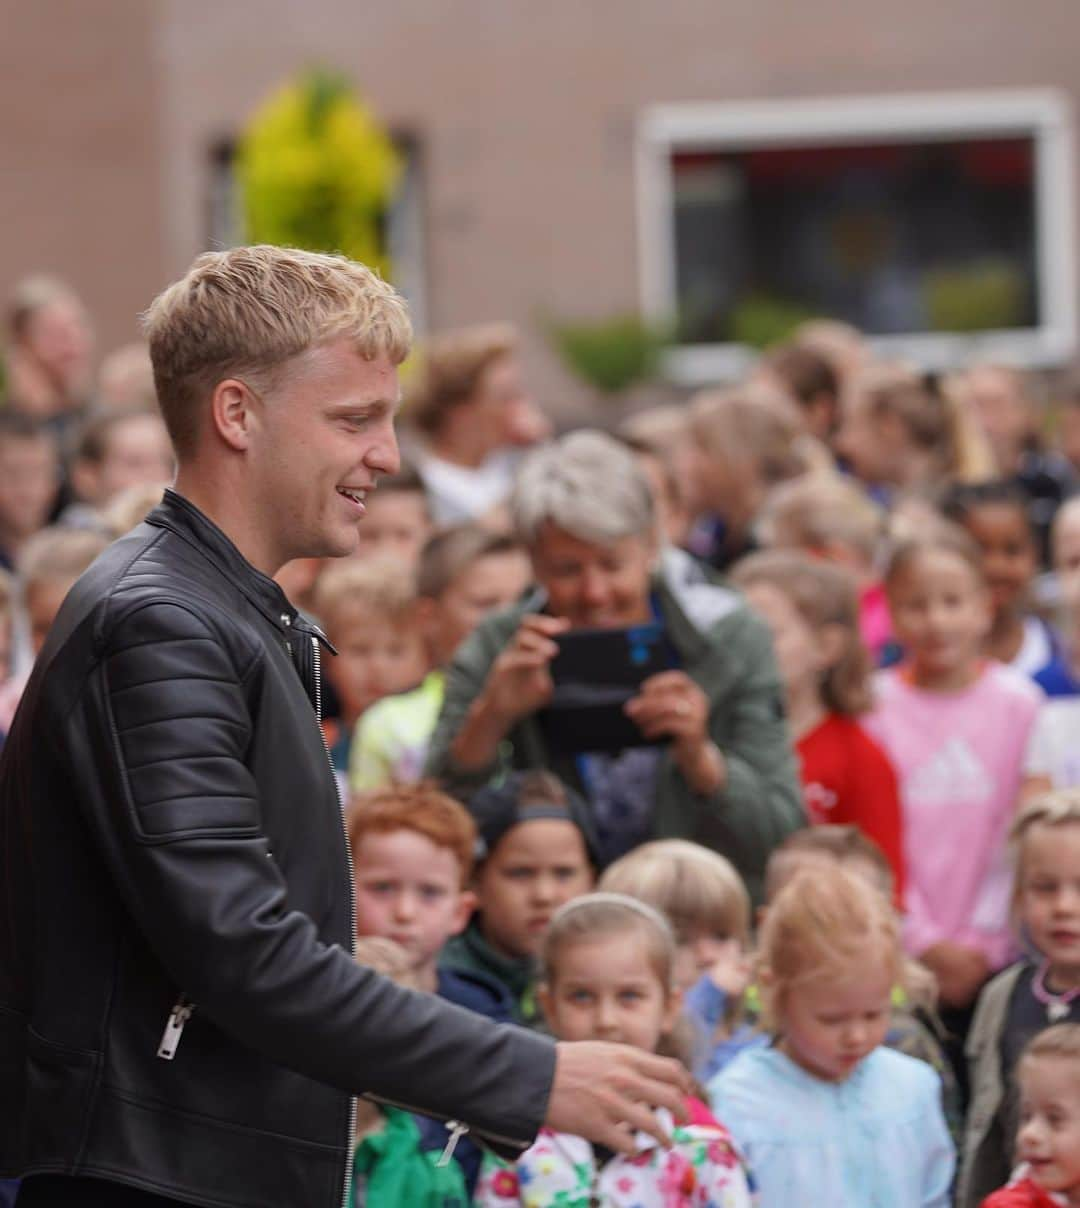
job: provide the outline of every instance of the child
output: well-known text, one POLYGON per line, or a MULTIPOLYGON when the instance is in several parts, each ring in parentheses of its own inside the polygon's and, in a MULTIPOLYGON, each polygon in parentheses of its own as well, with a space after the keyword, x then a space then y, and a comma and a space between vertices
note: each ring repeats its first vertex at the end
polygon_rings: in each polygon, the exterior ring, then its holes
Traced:
MULTIPOLYGON (((770 854, 766 872, 766 906, 758 911, 759 927, 767 915, 768 907, 801 872, 839 867, 866 882, 890 902, 895 902, 895 888, 892 870, 880 848, 853 825, 822 825, 795 832, 770 854)), ((894 986, 889 1024, 884 1045, 927 1063, 940 1077, 942 1109, 954 1144, 959 1145, 963 1135, 963 1114, 958 1083, 945 1053, 943 1027, 934 1006, 936 988, 932 976, 918 963, 905 961, 903 985, 894 986)))
POLYGON ((983 1200, 983 1208, 1048 1208, 1080 1204, 1080 1035, 1080 1026, 1074 1023, 1054 1025, 1036 1036, 1025 1049, 1019 1064, 1021 1115, 1018 1146, 1022 1164, 1009 1186, 983 1200))
POLYGON ((885 513, 853 479, 838 476, 806 475, 775 488, 768 496, 756 531, 763 545, 770 548, 801 550, 816 558, 841 565, 852 573, 857 583, 860 634, 876 666, 885 665, 894 652, 888 606, 880 576, 879 555, 885 535, 885 513))
POLYGON ((539 1019, 535 993, 536 961, 553 913, 564 903, 593 887, 595 839, 585 803, 555 777, 545 772, 514 772, 500 783, 479 790, 468 804, 477 822, 481 843, 474 884, 479 908, 464 932, 447 943, 440 964, 453 972, 478 971, 504 985, 512 997, 514 1019, 532 1025, 539 1019))
POLYGON ((142 409, 103 412, 93 416, 82 425, 70 471, 72 488, 77 501, 66 508, 60 522, 75 527, 93 527, 97 513, 108 505, 121 491, 136 486, 157 486, 159 500, 161 488, 173 481, 175 470, 174 453, 164 422, 158 412, 142 409))
MULTIPOLYGON (((551 1031, 563 1041, 612 1040, 651 1052, 660 1051, 678 1016, 680 999, 673 982, 676 943, 660 913, 634 898, 607 893, 584 896, 564 906, 554 917, 544 948, 541 999, 551 1031)), ((670 1133, 673 1144, 667 1150, 641 1133, 633 1159, 599 1150, 583 1138, 542 1130, 539 1138, 512 1167, 488 1157, 474 1202, 480 1208, 514 1205, 603 1204, 612 1208, 636 1208, 640 1205, 695 1205, 713 1208, 750 1208, 754 1185, 725 1129, 710 1117, 702 1105, 693 1100, 687 1105, 688 1125, 676 1125, 665 1110, 659 1113, 670 1133)))
POLYGON ((366 497, 364 522, 359 527, 356 555, 365 559, 381 555, 399 558, 404 565, 415 567, 423 545, 433 530, 433 521, 423 482, 414 467, 404 463, 397 474, 380 478, 377 489, 366 497))
POLYGON ((765 1021, 776 1038, 773 1047, 745 1051, 709 1084, 713 1110, 726 1122, 754 1168, 761 1189, 760 1208, 790 1208, 794 1205, 827 1205, 831 1208, 947 1208, 955 1158, 940 1104, 939 1079, 926 1064, 882 1046, 889 1024, 892 989, 902 978, 903 960, 897 919, 887 899, 870 885, 838 867, 806 871, 789 884, 770 907, 761 935, 759 974, 765 1021))
MULTIPOLYGON (((350 1205, 357 1208, 465 1208, 470 1202, 464 1176, 455 1156, 444 1162, 438 1152, 431 1152, 426 1147, 416 1118, 404 1110, 361 1098, 356 1100, 355 1132, 356 1144, 353 1156, 350 1205)), ((408 956, 401 947, 386 939, 370 938, 357 942, 355 953, 358 962, 405 985, 417 988, 410 978, 408 956)))
POLYGON ((1080 1023, 1080 792, 1074 789, 1050 792, 1028 801, 1013 823, 1012 838, 1016 857, 1015 914, 1034 954, 1001 972, 981 994, 967 1045, 973 1099, 965 1143, 958 1202, 962 1208, 975 1208, 982 1198, 1008 1178, 1019 1119, 1013 1077, 1022 1050, 1033 1037, 1054 1022, 1080 1023))
POLYGON ((990 604, 978 550, 964 532, 944 529, 898 546, 884 575, 896 634, 908 657, 903 665, 878 674, 876 706, 865 725, 890 756, 899 776, 907 877, 906 946, 937 976, 946 1024, 957 1037, 966 1032, 975 996, 990 974, 1008 962, 1014 947, 1007 920, 1010 878, 1005 849, 1006 834, 1019 791, 1025 751, 1040 705, 1042 691, 1014 670, 983 658, 982 649, 990 623, 990 604))
MULTIPOLYGON (((477 900, 470 888, 477 838, 476 824, 464 807, 429 783, 388 789, 366 796, 350 816, 348 830, 354 870, 356 928, 359 937, 381 937, 393 942, 403 961, 403 979, 414 988, 443 998, 502 1023, 512 1019, 514 1000, 505 985, 477 970, 453 972, 437 964, 446 942, 464 929, 477 900)), ((475 1142, 463 1137, 453 1155, 464 1172, 468 1189, 474 1188, 482 1157, 475 1142)), ((424 1148, 443 1148, 447 1141, 446 1130, 440 1123, 418 1116, 416 1122, 424 1148)))
POLYGON ((1071 689, 1071 677, 1060 653, 1057 638, 1044 621, 1029 612, 1032 588, 1039 566, 1039 556, 1026 497, 1018 486, 1001 480, 953 487, 942 506, 947 517, 963 526, 979 547, 992 604, 992 622, 985 646, 986 654, 1012 666, 1038 683, 1048 695, 1066 695, 1071 689))
POLYGON ((429 783, 389 788, 365 796, 350 813, 348 828, 354 875, 357 936, 382 936, 399 943, 407 958, 409 983, 422 991, 433 993, 502 1022, 511 1017, 513 1002, 503 985, 478 973, 454 973, 438 966, 439 957, 448 940, 464 931, 477 902, 470 888, 478 836, 475 822, 464 807, 429 783))
POLYGON ((896 775, 888 757, 857 721, 872 705, 869 660, 859 634, 855 583, 843 569, 801 553, 776 550, 752 555, 738 563, 731 578, 770 627, 785 690, 789 728, 799 756, 806 812, 812 823, 854 824, 875 841, 890 861, 899 903, 903 900, 904 872, 901 820, 896 775))
POLYGON ((338 655, 326 659, 322 666, 339 703, 340 717, 324 719, 324 729, 332 763, 340 781, 344 783, 349 761, 349 749, 355 726, 361 714, 380 698, 415 687, 429 670, 426 648, 417 621, 414 573, 394 557, 368 560, 346 559, 329 566, 321 573, 314 592, 315 611, 338 655))
POLYGON ((99 533, 87 530, 64 529, 54 526, 39 531, 23 545, 18 561, 18 576, 29 633, 31 650, 35 657, 39 653, 62 603, 76 581, 106 547, 107 539, 99 533))
POLYGON ((700 1033, 700 1043, 694 1044, 693 1074, 704 1083, 747 1046, 765 1043, 766 1037, 745 1017, 744 998, 750 979, 749 942, 750 898, 734 866, 722 855, 686 840, 661 840, 643 844, 607 867, 598 884, 600 890, 632 896, 660 911, 672 927, 676 941, 675 987, 685 994, 684 1011, 700 1033))
POLYGON ((378 702, 360 718, 354 734, 349 769, 351 791, 364 792, 392 783, 410 783, 420 779, 430 741, 444 698, 445 670, 457 648, 485 615, 517 601, 532 580, 531 564, 523 548, 512 538, 468 523, 440 531, 426 542, 419 558, 416 615, 432 669, 416 689, 378 702))

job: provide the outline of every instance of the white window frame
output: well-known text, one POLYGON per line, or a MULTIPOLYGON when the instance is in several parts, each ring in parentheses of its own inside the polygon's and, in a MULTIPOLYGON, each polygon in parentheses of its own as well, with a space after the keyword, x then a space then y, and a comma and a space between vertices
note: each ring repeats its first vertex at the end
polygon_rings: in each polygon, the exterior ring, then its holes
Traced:
MULTIPOLYGON (((1030 367, 1060 364, 1076 353, 1077 323, 1073 131, 1069 104, 1062 93, 1049 89, 868 96, 754 102, 663 104, 644 110, 637 127, 636 160, 640 290, 643 314, 658 322, 670 321, 676 312, 672 152, 851 143, 967 138, 972 136, 1035 137, 1035 226, 1040 325, 1030 330, 1001 330, 961 334, 919 333, 873 337, 870 342, 877 355, 911 360, 927 369, 942 370, 976 358, 1030 367)), ((668 352, 667 372, 674 380, 689 385, 739 378, 753 362, 757 351, 741 344, 681 345, 668 352)))

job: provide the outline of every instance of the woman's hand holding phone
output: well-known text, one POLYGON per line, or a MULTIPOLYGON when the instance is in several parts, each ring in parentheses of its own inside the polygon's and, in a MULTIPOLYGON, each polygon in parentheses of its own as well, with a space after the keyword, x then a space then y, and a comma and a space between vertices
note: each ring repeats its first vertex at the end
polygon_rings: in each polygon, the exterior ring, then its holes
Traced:
POLYGON ((666 737, 671 740, 673 757, 684 777, 696 792, 705 795, 718 791, 726 779, 726 765, 722 754, 710 738, 708 730, 709 704, 706 694, 683 670, 673 670, 654 675, 643 682, 639 694, 626 704, 625 711, 648 740, 666 737))

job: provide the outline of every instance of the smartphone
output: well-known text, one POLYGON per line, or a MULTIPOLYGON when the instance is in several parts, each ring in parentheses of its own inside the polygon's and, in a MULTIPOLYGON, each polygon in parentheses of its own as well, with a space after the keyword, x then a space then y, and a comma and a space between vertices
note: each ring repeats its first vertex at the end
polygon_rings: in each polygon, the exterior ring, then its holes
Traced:
POLYGON ((625 704, 637 694, 643 681, 656 674, 680 666, 679 658, 662 625, 657 622, 624 628, 575 629, 554 638, 560 649, 549 666, 555 689, 549 705, 538 713, 538 721, 551 752, 568 754, 611 752, 651 743, 623 711, 625 704))

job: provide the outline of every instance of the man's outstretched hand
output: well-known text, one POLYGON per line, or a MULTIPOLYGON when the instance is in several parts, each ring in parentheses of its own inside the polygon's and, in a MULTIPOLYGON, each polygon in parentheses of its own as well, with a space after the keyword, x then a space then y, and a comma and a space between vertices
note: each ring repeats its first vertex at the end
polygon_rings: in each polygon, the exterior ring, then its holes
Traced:
POLYGON ((617 1152, 633 1155, 635 1132, 644 1131, 666 1146, 670 1141, 652 1109, 665 1106, 677 1120, 686 1120, 685 1099, 691 1092, 690 1076, 679 1062, 625 1046, 601 1042, 558 1043, 555 1073, 545 1124, 553 1130, 580 1136, 617 1152))

